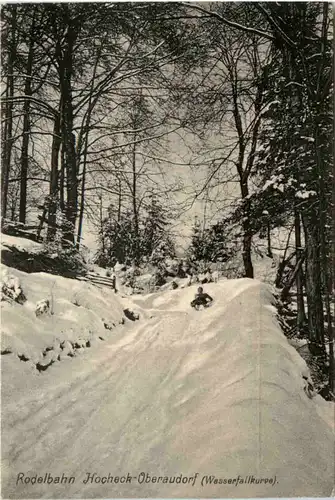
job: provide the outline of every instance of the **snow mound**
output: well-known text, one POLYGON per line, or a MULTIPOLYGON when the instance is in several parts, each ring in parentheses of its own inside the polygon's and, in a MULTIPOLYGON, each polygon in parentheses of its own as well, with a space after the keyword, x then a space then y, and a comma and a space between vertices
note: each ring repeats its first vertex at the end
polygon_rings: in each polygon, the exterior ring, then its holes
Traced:
MULTIPOLYGON (((215 300, 211 308, 197 312, 189 307, 197 287, 165 291, 144 297, 133 296, 133 304, 145 320, 131 323, 123 332, 71 362, 71 368, 65 370, 61 362, 37 380, 17 379, 15 396, 8 390, 9 376, 3 370, 3 431, 2 451, 6 466, 3 478, 3 496, 7 498, 44 498, 179 497, 206 498, 328 496, 332 491, 334 475, 333 444, 330 415, 334 405, 320 404, 320 397, 310 398, 305 391, 309 376, 306 364, 285 338, 276 320, 272 294, 268 287, 254 280, 240 279, 205 285, 205 289, 215 300), (17 480, 19 471, 27 477, 71 476, 76 479, 72 484, 23 483, 17 480), (126 478, 125 482, 111 480, 117 476, 126 478)), ((45 296, 51 281, 42 276, 34 278, 27 295, 29 300, 45 296)), ((57 281, 68 304, 70 292, 65 283, 57 281)), ((57 302, 58 316, 65 313, 62 303, 57 302)), ((106 295, 94 290, 100 300, 104 300, 106 295)), ((71 320, 74 308, 67 312, 67 321, 71 320)), ((24 287, 24 276, 20 277, 24 287)))
POLYGON ((2 271, 1 290, 1 300, 14 301, 18 303, 24 303, 26 299, 24 295, 18 278, 7 272, 7 270, 2 271))
POLYGON ((45 273, 32 273, 28 274, 2 265, 2 281, 7 287, 11 286, 14 294, 24 293, 26 299, 24 303, 19 304, 13 301, 9 302, 5 301, 1 302, 2 310, 2 330, 1 351, 9 352, 22 357, 22 361, 29 361, 28 365, 34 365, 39 364, 45 366, 65 355, 61 344, 68 341, 75 345, 81 342, 80 347, 92 342, 100 337, 105 339, 111 334, 110 330, 121 322, 123 317, 123 308, 114 292, 108 289, 97 288, 92 284, 45 273))
POLYGON ((4 247, 13 247, 20 251, 27 251, 32 254, 42 252, 43 246, 41 243, 35 242, 26 238, 16 237, 18 236, 12 236, 2 233, 1 234, 1 245, 4 247))

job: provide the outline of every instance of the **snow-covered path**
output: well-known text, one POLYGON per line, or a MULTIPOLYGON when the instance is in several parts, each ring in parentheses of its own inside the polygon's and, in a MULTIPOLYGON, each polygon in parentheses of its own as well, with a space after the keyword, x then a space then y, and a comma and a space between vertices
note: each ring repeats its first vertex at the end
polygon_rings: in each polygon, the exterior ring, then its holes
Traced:
POLYGON ((88 349, 78 357, 54 365, 37 377, 14 377, 7 359, 2 365, 2 416, 3 498, 198 497, 329 496, 332 489, 334 476, 334 449, 332 432, 320 414, 329 415, 330 406, 320 398, 309 399, 305 393, 303 375, 308 376, 304 362, 287 342, 277 325, 268 288, 256 281, 244 279, 208 285, 207 290, 215 299, 215 305, 208 310, 196 312, 188 307, 194 292, 194 287, 133 299, 142 316, 141 321, 116 329, 112 339, 88 349), (23 484, 22 478, 46 475, 76 477, 72 484, 23 484), (107 482, 86 482, 88 473, 107 478, 107 482), (111 483, 111 476, 128 476, 127 483, 111 483), (223 481, 209 483, 203 476, 215 476, 223 481), (165 484, 163 477, 175 478, 174 482, 165 484), (257 485, 257 478, 270 480, 257 485), (153 476, 162 478, 153 482, 153 476))

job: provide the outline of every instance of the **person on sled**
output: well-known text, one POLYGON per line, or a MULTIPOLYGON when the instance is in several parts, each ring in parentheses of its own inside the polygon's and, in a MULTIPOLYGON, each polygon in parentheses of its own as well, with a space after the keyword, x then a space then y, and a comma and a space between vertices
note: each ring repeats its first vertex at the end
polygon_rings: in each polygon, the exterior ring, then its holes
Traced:
POLYGON ((213 302, 213 299, 208 294, 204 292, 202 287, 199 287, 194 299, 191 303, 191 306, 198 310, 201 305, 205 306, 203 307, 208 307, 209 304, 213 302))

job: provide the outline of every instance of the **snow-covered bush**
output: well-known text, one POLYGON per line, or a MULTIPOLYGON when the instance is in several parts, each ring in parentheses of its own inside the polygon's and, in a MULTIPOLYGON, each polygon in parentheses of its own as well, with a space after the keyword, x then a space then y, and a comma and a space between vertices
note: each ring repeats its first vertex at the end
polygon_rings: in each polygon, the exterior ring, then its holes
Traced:
POLYGON ((6 269, 2 274, 1 298, 1 300, 14 301, 20 304, 22 304, 27 300, 24 294, 20 284, 19 278, 9 274, 6 269))
POLYGON ((83 257, 74 246, 68 248, 64 248, 57 242, 51 242, 43 244, 43 249, 40 256, 46 258, 49 263, 51 268, 55 267, 59 270, 59 274, 70 272, 76 274, 80 274, 86 271, 85 261, 83 257))
POLYGON ((154 273, 153 278, 153 284, 155 287, 159 287, 165 284, 166 283, 166 279, 164 271, 160 268, 154 273))
POLYGON ((171 284, 171 288, 173 289, 177 289, 179 285, 178 284, 176 281, 172 281, 171 284))
POLYGON ((118 262, 117 261, 114 267, 114 271, 117 272, 122 272, 126 271, 126 266, 123 264, 121 264, 118 262))
POLYGON ((62 248, 61 244, 57 242, 34 243, 24 238, 18 238, 5 235, 2 239, 2 263, 9 267, 15 268, 21 271, 30 273, 39 272, 43 272, 70 277, 82 274, 86 274, 87 268, 85 260, 80 252, 78 252, 74 246, 67 248, 62 248))
POLYGON ((125 308, 123 312, 127 319, 131 319, 129 320, 134 321, 139 320, 139 316, 140 317, 138 312, 128 309, 130 308, 125 308))
POLYGON ((160 266, 161 270, 163 268, 166 275, 167 276, 173 277, 184 278, 187 276, 189 270, 189 266, 184 260, 180 259, 176 259, 166 258, 161 264, 160 262, 160 266))
POLYGON ((165 268, 168 276, 176 277, 178 274, 179 264, 179 260, 177 259, 171 259, 169 258, 165 260, 165 268))
POLYGON ((47 299, 43 299, 38 302, 37 303, 35 307, 35 315, 38 317, 44 314, 45 314, 49 313, 50 309, 50 301, 47 299))
POLYGON ((126 272, 124 273, 123 278, 122 280, 124 285, 127 286, 134 288, 135 286, 136 277, 140 276, 141 274, 141 272, 137 267, 133 266, 129 268, 128 268, 126 272))

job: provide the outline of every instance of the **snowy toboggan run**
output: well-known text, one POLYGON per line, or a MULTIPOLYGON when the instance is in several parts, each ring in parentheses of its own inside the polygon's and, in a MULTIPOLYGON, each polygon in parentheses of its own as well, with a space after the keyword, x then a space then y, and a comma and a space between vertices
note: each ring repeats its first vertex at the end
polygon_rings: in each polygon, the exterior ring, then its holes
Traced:
POLYGON ((249 279, 224 280, 206 285, 206 290, 216 301, 209 310, 195 311, 189 305, 196 290, 196 286, 127 298, 88 283, 43 273, 29 274, 5 267, 6 275, 17 279, 27 299, 23 304, 5 301, 2 316, 3 329, 2 350, 2 498, 212 497, 330 496, 333 485, 333 404, 312 393, 307 365, 285 338, 277 322, 271 291, 265 284, 249 279), (34 305, 47 296, 52 302, 52 311, 36 316, 34 305), (140 321, 121 321, 125 307, 139 312, 140 321), (49 360, 47 370, 36 369, 45 359, 49 360), (54 479, 58 477, 76 478, 65 484, 54 479))

